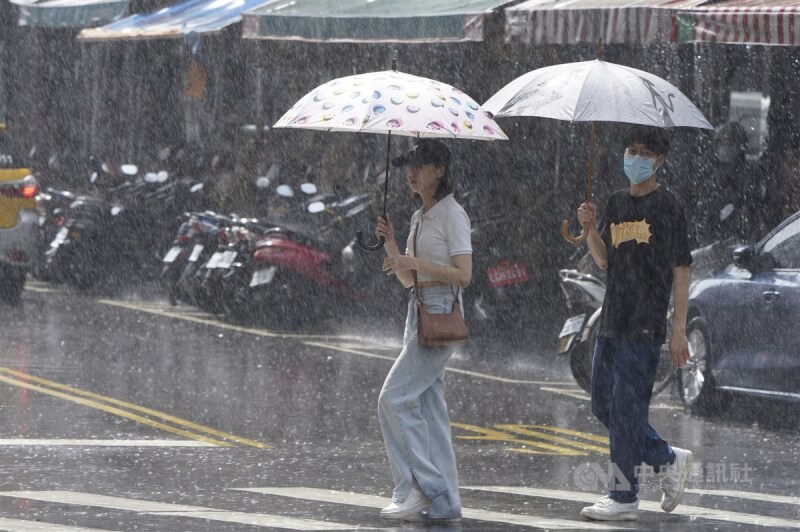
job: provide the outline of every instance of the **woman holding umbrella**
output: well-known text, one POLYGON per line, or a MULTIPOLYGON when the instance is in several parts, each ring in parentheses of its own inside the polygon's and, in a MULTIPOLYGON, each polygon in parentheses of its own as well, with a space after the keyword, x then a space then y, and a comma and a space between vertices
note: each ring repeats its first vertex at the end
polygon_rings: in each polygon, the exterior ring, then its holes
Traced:
POLYGON ((379 218, 375 235, 385 240, 386 257, 382 269, 389 275, 394 275, 407 288, 414 286, 416 275, 420 293, 410 297, 404 337, 404 347, 386 378, 379 397, 379 418, 394 481, 393 502, 380 512, 385 519, 409 519, 421 514, 432 520, 459 519, 461 512, 455 456, 452 445, 450 422, 444 397, 444 370, 455 347, 423 347, 419 345, 417 330, 417 295, 429 313, 449 313, 472 278, 472 249, 470 235, 470 219, 453 197, 454 182, 450 172, 450 152, 439 140, 420 139, 406 156, 395 159, 394 164, 405 168, 409 185, 415 197, 422 198, 423 207, 412 215, 405 254, 401 253, 395 239, 394 228, 389 218, 379 218))

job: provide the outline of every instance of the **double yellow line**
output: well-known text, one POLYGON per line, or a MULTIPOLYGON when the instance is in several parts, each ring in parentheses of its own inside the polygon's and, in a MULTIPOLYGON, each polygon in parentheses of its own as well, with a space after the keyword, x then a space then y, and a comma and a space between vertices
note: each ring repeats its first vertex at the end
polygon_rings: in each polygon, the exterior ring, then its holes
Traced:
POLYGON ((164 413, 151 409, 116 399, 76 388, 53 381, 0 366, 0 381, 11 385, 45 394, 108 413, 186 438, 222 447, 230 447, 238 444, 263 449, 273 448, 271 445, 230 434, 164 413))

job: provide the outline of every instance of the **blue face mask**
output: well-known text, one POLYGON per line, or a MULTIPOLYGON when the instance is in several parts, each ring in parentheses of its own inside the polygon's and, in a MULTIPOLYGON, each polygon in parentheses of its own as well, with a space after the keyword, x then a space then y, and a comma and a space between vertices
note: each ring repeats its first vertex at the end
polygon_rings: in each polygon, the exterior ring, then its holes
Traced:
POLYGON ((624 155, 624 172, 632 184, 639 184, 650 178, 655 172, 654 166, 656 161, 656 158, 651 158, 639 156, 632 156, 624 155))

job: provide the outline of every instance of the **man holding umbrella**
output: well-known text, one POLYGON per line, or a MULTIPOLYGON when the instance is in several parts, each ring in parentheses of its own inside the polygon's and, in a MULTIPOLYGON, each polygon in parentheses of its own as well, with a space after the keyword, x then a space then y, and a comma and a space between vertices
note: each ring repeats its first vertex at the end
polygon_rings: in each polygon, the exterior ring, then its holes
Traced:
POLYGON ((677 368, 683 366, 689 358, 686 324, 687 319, 690 254, 684 210, 672 195, 657 183, 656 172, 663 164, 669 150, 669 142, 664 129, 637 125, 628 130, 625 140, 624 171, 630 182, 630 188, 616 192, 608 199, 598 230, 595 204, 584 202, 578 210, 578 219, 587 229, 587 239, 592 257, 599 267, 608 270, 608 283, 593 360, 591 392, 593 413, 609 429, 612 466, 608 495, 580 512, 584 518, 610 521, 635 520, 638 513, 638 476, 642 462, 660 474, 663 492, 661 508, 670 513, 680 502, 692 463, 692 452, 668 445, 648 423, 648 413, 661 345, 666 337, 666 319, 671 290, 674 298, 674 313, 669 347, 673 363, 677 368))

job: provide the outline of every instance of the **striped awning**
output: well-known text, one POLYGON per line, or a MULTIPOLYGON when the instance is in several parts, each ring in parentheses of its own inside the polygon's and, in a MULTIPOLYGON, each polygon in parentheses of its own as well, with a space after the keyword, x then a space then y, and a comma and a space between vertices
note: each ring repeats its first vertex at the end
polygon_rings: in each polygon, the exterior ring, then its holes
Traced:
POLYGON ((677 9, 702 5, 706 0, 530 0, 505 9, 506 24, 505 42, 518 42, 535 45, 548 44, 568 44, 591 43, 601 39, 608 44, 648 44, 673 42, 674 18, 677 9))
POLYGON ((129 0, 11 0, 18 8, 19 14, 18 25, 51 28, 86 28, 102 25, 124 17, 128 9, 129 0))
POLYGON ((800 0, 728 0, 713 4, 680 11, 676 17, 677 25, 676 42, 708 42, 763 45, 782 45, 793 46, 800 45, 800 0))
POLYGON ((245 13, 243 20, 243 37, 248 38, 321 42, 428 42, 483 41, 484 17, 511 0, 293 0, 273 3, 245 13))

